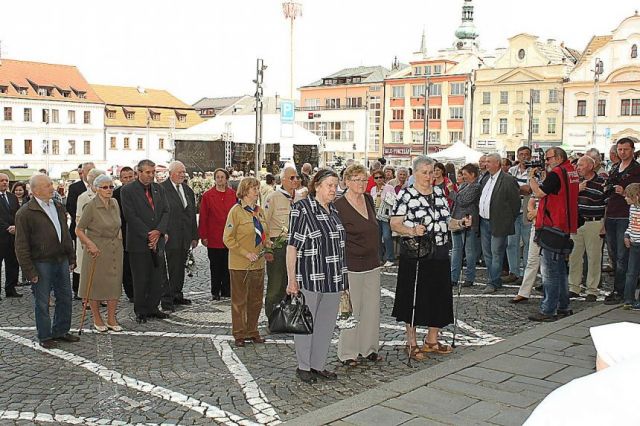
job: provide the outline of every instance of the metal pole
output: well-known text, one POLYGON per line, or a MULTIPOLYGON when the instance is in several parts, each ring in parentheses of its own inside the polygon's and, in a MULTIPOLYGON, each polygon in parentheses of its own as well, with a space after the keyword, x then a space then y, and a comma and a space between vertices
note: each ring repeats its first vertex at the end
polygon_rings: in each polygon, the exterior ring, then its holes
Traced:
POLYGON ((364 158, 363 162, 364 166, 368 168, 368 154, 369 154, 368 150, 369 144, 368 145, 369 132, 369 93, 367 92, 365 96, 365 121, 364 144, 364 158))
POLYGON ((529 115, 528 132, 527 145, 531 150, 532 148, 532 142, 533 120, 533 103, 532 90, 530 90, 529 109, 529 115))
POLYGON ((592 135, 592 139, 591 143, 595 146, 596 145, 597 125, 597 120, 599 92, 599 77, 603 70, 602 61, 598 58, 596 58, 593 73, 594 71, 594 91, 593 112, 592 135))
POLYGON ((425 100, 424 108, 423 131, 423 154, 428 155, 429 135, 429 116, 428 118, 429 110, 430 83, 428 75, 425 79, 425 94, 424 92, 425 100))
POLYGON ((294 99, 293 95, 294 77, 294 58, 293 60, 294 54, 294 21, 295 17, 291 17, 290 20, 290 86, 289 99, 292 100, 294 99))
POLYGON ((263 59, 259 58, 257 60, 256 79, 253 81, 256 83, 255 102, 256 103, 255 108, 256 121, 255 134, 254 161, 255 177, 260 180, 261 157, 262 131, 262 102, 263 90, 262 86, 264 69, 268 68, 263 64, 263 59))

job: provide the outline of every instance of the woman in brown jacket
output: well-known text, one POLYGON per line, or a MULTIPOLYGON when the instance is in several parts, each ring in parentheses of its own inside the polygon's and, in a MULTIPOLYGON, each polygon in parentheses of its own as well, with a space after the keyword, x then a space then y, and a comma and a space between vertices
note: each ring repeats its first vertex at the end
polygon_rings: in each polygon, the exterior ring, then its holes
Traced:
POLYGON ((247 177, 240 182, 237 192, 238 202, 229 212, 224 230, 223 239, 224 243, 229 250, 229 263, 232 315, 232 331, 236 346, 241 347, 245 346, 245 340, 250 340, 254 343, 264 343, 264 339, 260 335, 258 331, 258 321, 261 309, 264 286, 265 257, 272 260, 271 255, 264 255, 263 249, 271 245, 271 241, 266 237, 269 233, 262 209, 257 204, 259 193, 259 181, 252 177, 247 177))
POLYGON ((122 277, 123 253, 120 211, 117 201, 112 198, 114 186, 111 177, 104 175, 100 175, 95 179, 93 184, 97 191, 97 196, 85 206, 81 218, 76 227, 76 235, 82 243, 84 250, 82 270, 79 294, 84 300, 88 299, 94 319, 94 328, 101 333, 110 330, 117 332, 122 331, 116 320, 116 314, 117 304, 122 292, 122 277), (107 300, 107 321, 105 325, 100 313, 99 302, 107 300), (95 260, 95 270, 92 275, 92 264, 95 260), (89 291, 91 277, 93 282, 89 291))

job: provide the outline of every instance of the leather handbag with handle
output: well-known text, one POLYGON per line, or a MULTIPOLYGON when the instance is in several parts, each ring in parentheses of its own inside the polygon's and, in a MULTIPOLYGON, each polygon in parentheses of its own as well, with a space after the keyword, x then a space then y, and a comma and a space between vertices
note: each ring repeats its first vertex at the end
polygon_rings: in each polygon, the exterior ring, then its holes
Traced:
POLYGON ((304 294, 300 292, 296 295, 287 295, 279 304, 275 306, 268 319, 270 333, 297 334, 309 334, 313 333, 313 320, 312 315, 305 301, 304 294))

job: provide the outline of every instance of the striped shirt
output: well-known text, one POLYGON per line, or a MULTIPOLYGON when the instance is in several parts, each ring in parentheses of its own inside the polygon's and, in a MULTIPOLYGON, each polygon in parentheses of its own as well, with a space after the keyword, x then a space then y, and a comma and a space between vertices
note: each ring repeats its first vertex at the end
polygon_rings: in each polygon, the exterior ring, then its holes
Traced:
POLYGON ((586 188, 580 191, 578 197, 578 214, 581 219, 595 220, 599 220, 603 218, 605 213, 606 202, 607 200, 603 190, 605 179, 595 174, 592 179, 586 181, 586 188))
POLYGON ((314 196, 310 196, 293 204, 290 214, 288 244, 295 247, 297 251, 296 274, 296 279, 303 289, 315 292, 330 293, 342 291, 348 288, 345 245, 346 239, 346 233, 333 202, 329 204, 327 212, 316 200, 314 196))
POLYGON ((640 243, 640 207, 634 204, 630 205, 629 218, 629 225, 625 233, 625 238, 629 238, 632 243, 640 243))

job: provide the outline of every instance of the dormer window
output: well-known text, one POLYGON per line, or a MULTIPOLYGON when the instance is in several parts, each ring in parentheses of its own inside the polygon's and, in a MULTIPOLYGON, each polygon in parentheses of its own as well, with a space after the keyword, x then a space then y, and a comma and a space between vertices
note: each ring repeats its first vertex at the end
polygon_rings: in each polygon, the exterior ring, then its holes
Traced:
POLYGON ((187 115, 182 113, 180 113, 176 111, 176 115, 179 122, 186 122, 186 119, 187 115))
POLYGON ((152 110, 149 110, 149 115, 151 120, 154 121, 159 121, 160 119, 160 113, 152 110))
POLYGON ((38 95, 41 96, 52 96, 52 88, 46 87, 39 87, 38 90, 38 95))
POLYGON ((442 65, 434 65, 434 75, 438 75, 442 74, 442 65))
POLYGON ((0 86, 0 94, 6 94, 8 91, 8 87, 6 86, 0 86))
POLYGON ((74 93, 77 97, 81 99, 85 99, 86 97, 86 92, 84 91, 77 90, 72 87, 73 88, 71 88, 74 93))
POLYGON ((123 108, 124 114, 126 119, 129 120, 134 120, 135 118, 135 112, 130 110, 129 110, 123 108))
POLYGON ((637 44, 633 44, 631 50, 631 58, 637 58, 638 54, 637 44))
POLYGON ((116 112, 115 110, 111 110, 107 109, 106 112, 106 118, 109 119, 115 119, 116 117, 116 112))

